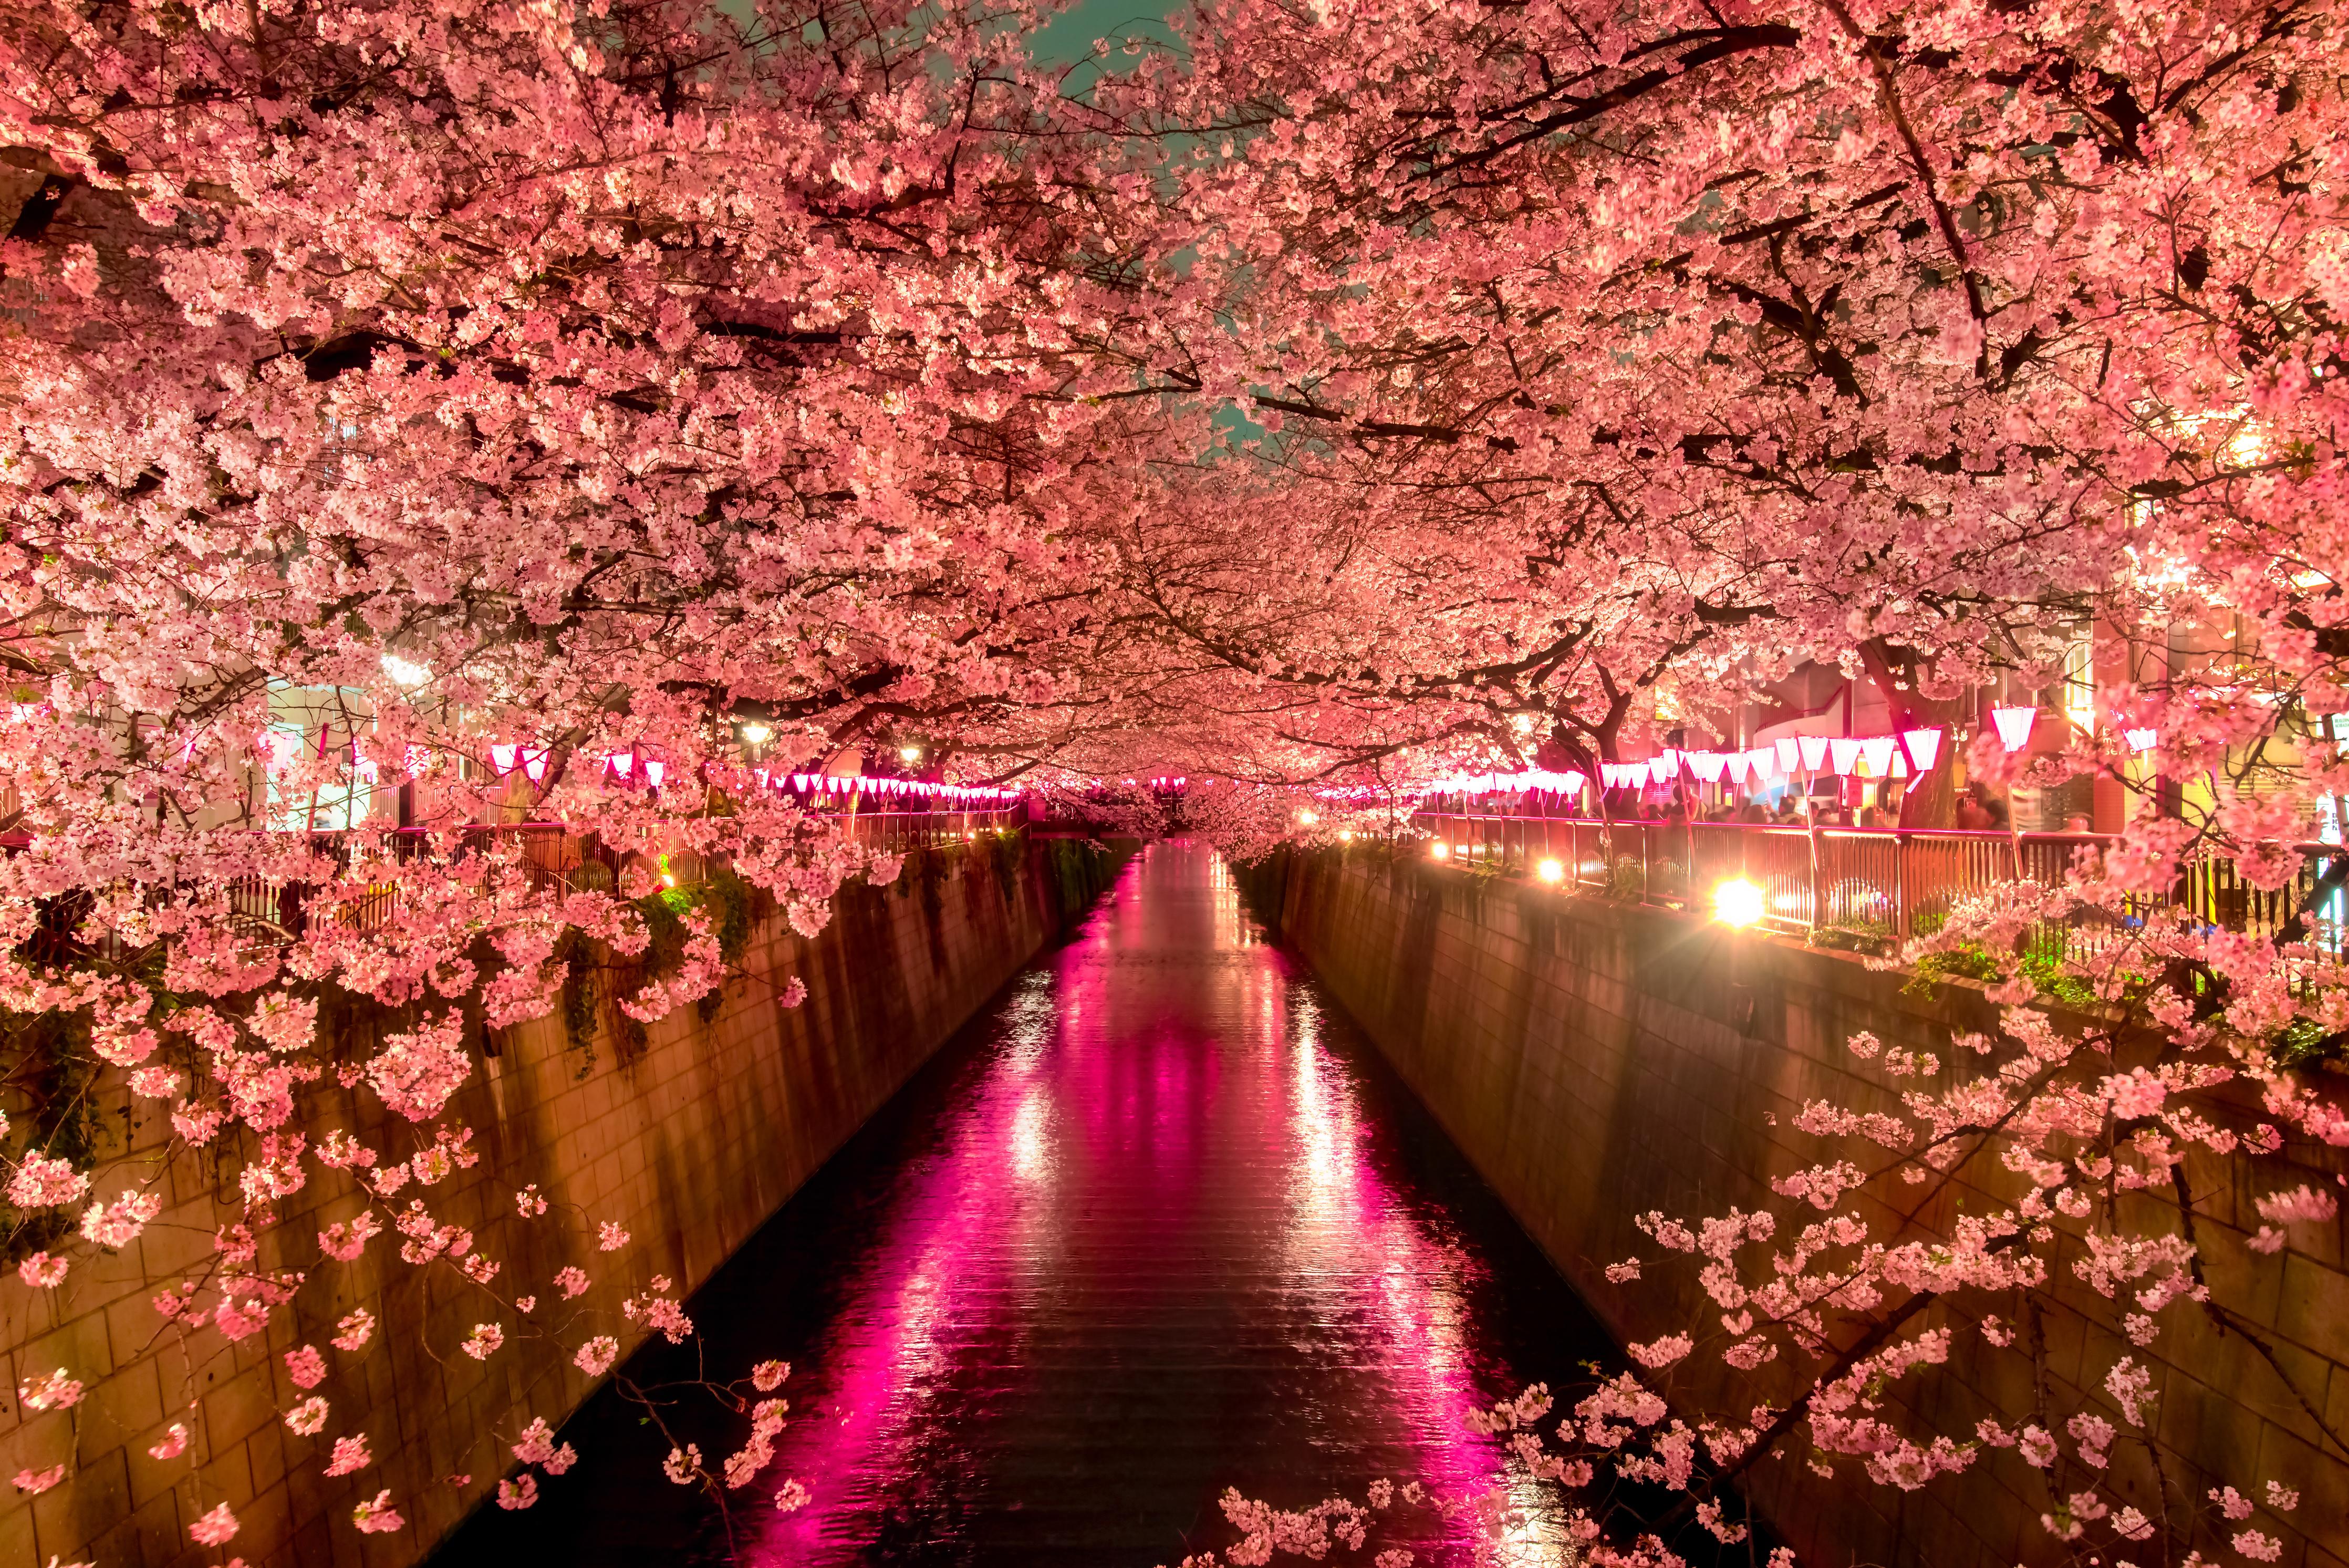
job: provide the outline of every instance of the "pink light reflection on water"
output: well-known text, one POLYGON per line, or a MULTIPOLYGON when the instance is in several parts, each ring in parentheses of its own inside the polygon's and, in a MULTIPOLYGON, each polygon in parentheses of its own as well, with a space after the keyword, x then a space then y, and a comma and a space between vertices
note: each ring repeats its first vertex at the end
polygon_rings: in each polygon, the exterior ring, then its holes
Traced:
MULTIPOLYGON (((874 1511, 920 1488, 945 1451, 973 1472, 952 1482, 992 1498, 993 1471, 1051 1462, 1050 1454, 968 1457, 1095 1363, 1163 1352, 1168 1372, 1219 1354, 1213 1333, 1154 1339, 1144 1325, 1195 1310, 1224 1314, 1331 1449, 1377 1444, 1419 1479, 1456 1496, 1480 1490, 1514 1459, 1464 1424, 1489 1398, 1476 1374, 1467 1285, 1478 1268, 1380 1168, 1351 1068, 1323 1044, 1319 1006, 1242 916, 1226 868, 1202 849, 1163 844, 1128 867, 1104 908, 1005 1005, 1003 1034, 936 1149, 903 1179, 876 1215, 876 1236, 803 1387, 774 1465, 743 1498, 761 1500, 787 1475, 808 1486, 812 1501, 794 1515, 758 1510, 750 1562, 801 1564, 853 1560, 870 1541, 874 1511)), ((1309 1496, 1258 1492, 1278 1506, 1299 1507, 1336 1491, 1359 1496, 1372 1472, 1333 1461, 1309 1496)), ((1198 1511, 1197 1546, 1229 1540, 1206 1494, 1181 1503, 1198 1511)), ((1168 1441, 1216 1439, 1211 1413, 1168 1441)))

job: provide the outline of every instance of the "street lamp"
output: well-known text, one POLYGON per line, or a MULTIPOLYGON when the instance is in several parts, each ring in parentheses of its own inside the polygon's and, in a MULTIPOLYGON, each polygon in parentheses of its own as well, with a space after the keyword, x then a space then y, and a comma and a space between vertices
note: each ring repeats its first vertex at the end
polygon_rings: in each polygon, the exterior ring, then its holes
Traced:
POLYGON ((1753 925, 1762 918, 1765 909, 1764 892, 1758 885, 1744 877, 1735 877, 1717 883, 1713 890, 1713 919, 1733 928, 1744 928, 1753 925))

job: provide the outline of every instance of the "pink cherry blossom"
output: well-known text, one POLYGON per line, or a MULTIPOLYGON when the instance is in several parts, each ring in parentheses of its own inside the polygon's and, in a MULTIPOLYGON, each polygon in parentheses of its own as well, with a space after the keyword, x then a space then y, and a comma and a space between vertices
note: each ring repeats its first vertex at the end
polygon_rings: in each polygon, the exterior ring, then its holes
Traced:
POLYGON ((198 1544, 215 1547, 225 1543, 239 1532, 240 1522, 227 1502, 221 1502, 200 1517, 190 1528, 190 1535, 198 1544))
POLYGON ((17 1394, 20 1403, 28 1409, 36 1411, 67 1408, 78 1404, 83 1396, 84 1385, 68 1375, 61 1366, 43 1379, 19 1385, 17 1394))
POLYGON ((397 1531, 404 1527, 405 1521, 393 1507, 388 1489, 379 1491, 374 1498, 359 1503, 353 1511, 354 1524, 362 1533, 384 1533, 397 1531))
POLYGON ((75 1201, 89 1189, 90 1181, 88 1174, 78 1172, 65 1160, 35 1153, 27 1154, 7 1183, 6 1194, 9 1203, 26 1209, 56 1206, 75 1201))
POLYGON ((354 1310, 337 1322, 338 1333, 330 1342, 336 1348, 348 1352, 356 1352, 364 1347, 373 1333, 375 1319, 369 1312, 362 1308, 354 1310))
POLYGON ((23 1469, 15 1476, 13 1485, 21 1492, 37 1494, 47 1490, 58 1484, 66 1475, 67 1466, 61 1463, 43 1470, 23 1469))
POLYGON ((328 1477, 339 1477, 357 1472, 373 1463, 366 1437, 362 1435, 336 1439, 329 1462, 324 1470, 328 1477))
POLYGON ((17 1272, 26 1284, 37 1288, 53 1287, 62 1282, 69 1268, 67 1260, 53 1256, 46 1251, 36 1251, 22 1260, 17 1266, 17 1272))

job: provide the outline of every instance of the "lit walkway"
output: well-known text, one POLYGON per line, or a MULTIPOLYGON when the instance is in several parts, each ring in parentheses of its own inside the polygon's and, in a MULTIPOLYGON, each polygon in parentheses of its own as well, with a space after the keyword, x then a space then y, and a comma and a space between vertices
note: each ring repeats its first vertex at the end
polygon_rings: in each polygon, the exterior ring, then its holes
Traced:
MULTIPOLYGON (((1570 1381, 1576 1360, 1606 1354, 1598 1329, 1369 1049, 1243 914, 1225 868, 1206 851, 1163 844, 1132 865, 1079 940, 1027 971, 689 1304, 720 1376, 768 1355, 791 1358, 793 1417, 772 1470, 743 1492, 733 1527, 745 1562, 781 1564, 897 1563, 1148 1568, 1231 1540, 1215 1501, 1226 1484, 1293 1508, 1388 1474, 1467 1490, 1501 1469, 1498 1446, 1467 1433, 1462 1417, 1534 1376, 1570 1381), (789 1517, 767 1505, 784 1475, 807 1484, 814 1501, 789 1517)), ((585 1458, 529 1514, 478 1516, 444 1552, 443 1562, 643 1563, 724 1554, 707 1505, 658 1477, 659 1444, 607 1397, 565 1428, 585 1458)), ((721 1458, 734 1427, 689 1419, 684 1429, 721 1458)))

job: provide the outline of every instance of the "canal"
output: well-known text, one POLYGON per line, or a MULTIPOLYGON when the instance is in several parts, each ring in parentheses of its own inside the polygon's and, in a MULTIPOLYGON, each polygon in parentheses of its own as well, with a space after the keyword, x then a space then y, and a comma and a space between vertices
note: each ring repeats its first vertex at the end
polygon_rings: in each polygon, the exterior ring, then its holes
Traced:
MULTIPOLYGON (((792 1416, 774 1460, 723 1521, 700 1492, 663 1480, 664 1439, 608 1389, 563 1429, 582 1458, 529 1511, 480 1511, 435 1557, 443 1565, 724 1561, 796 1565, 895 1563, 1150 1568, 1233 1541, 1216 1501, 1226 1487, 1294 1509, 1389 1476, 1467 1495, 1498 1475, 1520 1503, 1540 1496, 1495 1439, 1470 1431, 1466 1416, 1537 1379, 1568 1387, 1618 1356, 1599 1325, 1359 1033, 1247 916, 1224 864, 1204 848, 1163 842, 1133 860, 1072 942, 1040 959, 957 1037, 688 1303, 712 1376, 733 1376, 770 1355, 792 1362, 792 1416), (787 1476, 812 1494, 804 1509, 781 1514, 770 1500, 787 1476)), ((742 1423, 688 1402, 672 1420, 717 1460, 739 1442, 742 1423)), ((1514 1529, 1514 1562, 1562 1563, 1555 1519, 1536 1508, 1514 1529)), ((642 1381, 692 1375, 691 1353, 657 1343, 623 1369, 642 1381)))

